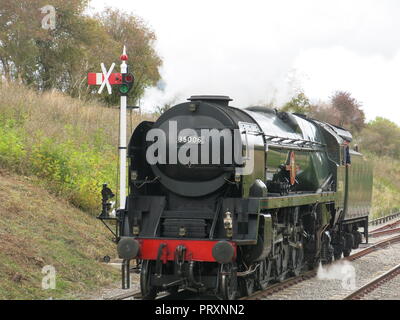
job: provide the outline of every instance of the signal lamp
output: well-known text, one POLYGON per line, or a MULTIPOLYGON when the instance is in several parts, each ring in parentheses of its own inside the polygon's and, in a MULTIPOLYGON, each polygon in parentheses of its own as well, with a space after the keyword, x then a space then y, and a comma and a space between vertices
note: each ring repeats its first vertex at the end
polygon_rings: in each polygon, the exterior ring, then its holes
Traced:
POLYGON ((130 73, 126 73, 128 74, 122 74, 122 83, 119 87, 119 90, 120 94, 124 96, 127 95, 132 88, 134 83, 134 76, 130 73))
POLYGON ((122 84, 121 86, 120 84, 119 90, 121 94, 127 94, 129 92, 129 88, 128 85, 124 84, 122 84))

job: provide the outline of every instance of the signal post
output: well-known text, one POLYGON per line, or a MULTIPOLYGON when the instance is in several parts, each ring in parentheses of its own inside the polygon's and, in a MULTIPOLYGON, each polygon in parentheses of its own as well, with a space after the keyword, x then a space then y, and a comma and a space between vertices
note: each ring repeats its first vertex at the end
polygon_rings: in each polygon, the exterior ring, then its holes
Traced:
MULTIPOLYGON (((126 197, 126 169, 127 147, 127 97, 134 84, 134 78, 133 74, 129 73, 129 69, 127 64, 128 58, 126 51, 126 47, 124 46, 122 55, 120 57, 121 62, 120 69, 120 73, 112 73, 115 66, 114 62, 108 72, 103 63, 101 65, 102 73, 88 73, 88 85, 101 85, 97 93, 101 94, 104 88, 107 87, 108 93, 112 95, 112 85, 118 85, 120 96, 120 126, 119 131, 120 133, 119 142, 119 208, 117 211, 118 218, 110 217, 111 204, 108 202, 114 195, 110 189, 104 183, 102 193, 102 198, 103 210, 99 217, 100 220, 105 224, 107 228, 111 230, 104 221, 109 220, 117 220, 118 225, 118 219, 124 218, 126 197)), ((129 260, 123 260, 122 267, 122 285, 123 289, 128 289, 130 286, 129 260)), ((117 233, 113 233, 117 238, 117 233)))

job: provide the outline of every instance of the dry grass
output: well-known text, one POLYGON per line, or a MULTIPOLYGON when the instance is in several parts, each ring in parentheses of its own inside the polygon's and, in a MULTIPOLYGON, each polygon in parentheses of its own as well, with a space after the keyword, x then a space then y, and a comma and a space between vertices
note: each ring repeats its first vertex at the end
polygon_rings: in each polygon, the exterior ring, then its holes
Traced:
MULTIPOLYGON (((116 147, 118 142, 119 128, 119 112, 118 108, 109 108, 101 105, 97 102, 86 102, 75 99, 56 91, 47 92, 40 94, 34 91, 13 83, 0 83, 0 106, 1 114, 13 119, 22 124, 28 135, 33 139, 39 138, 41 133, 46 137, 51 137, 60 142, 70 139, 72 133, 76 143, 84 144, 88 142, 88 138, 93 137, 96 132, 102 132, 106 138, 105 143, 116 147), (73 133, 77 133, 76 137, 73 133)), ((129 123, 132 129, 140 122, 152 116, 146 114, 141 115, 134 111, 129 123)))
POLYGON ((74 208, 67 202, 53 196, 39 187, 35 178, 21 177, 1 171, 0 178, 0 299, 19 299, 74 298, 75 294, 79 294, 108 285, 117 279, 117 273, 115 269, 106 267, 98 261, 105 255, 115 256, 115 247, 111 241, 111 235, 106 231, 98 220, 74 208), (43 275, 41 272, 44 265, 51 265, 56 268, 56 290, 42 290, 41 285, 43 275))

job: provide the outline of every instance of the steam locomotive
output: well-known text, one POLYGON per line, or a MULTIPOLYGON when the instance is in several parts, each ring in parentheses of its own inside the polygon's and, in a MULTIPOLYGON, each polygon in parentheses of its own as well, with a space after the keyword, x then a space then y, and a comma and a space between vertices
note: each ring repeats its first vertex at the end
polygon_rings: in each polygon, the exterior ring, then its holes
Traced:
MULTIPOLYGON (((140 274, 141 293, 144 299, 154 299, 160 291, 175 292, 182 289, 211 294, 221 299, 233 299, 267 287, 271 282, 282 281, 289 276, 298 275, 303 271, 348 255, 364 240, 368 242, 368 220, 372 191, 372 167, 358 151, 350 148, 353 135, 345 129, 312 119, 304 115, 282 112, 263 107, 236 108, 229 105, 231 98, 224 96, 192 96, 187 102, 179 104, 166 111, 154 122, 144 121, 137 126, 131 137, 128 148, 129 172, 129 191, 124 209, 117 212, 116 236, 118 256, 123 259, 122 278, 124 287, 129 286, 130 261, 136 260, 140 274)), ((103 190, 103 219, 110 219, 107 191, 103 190)))

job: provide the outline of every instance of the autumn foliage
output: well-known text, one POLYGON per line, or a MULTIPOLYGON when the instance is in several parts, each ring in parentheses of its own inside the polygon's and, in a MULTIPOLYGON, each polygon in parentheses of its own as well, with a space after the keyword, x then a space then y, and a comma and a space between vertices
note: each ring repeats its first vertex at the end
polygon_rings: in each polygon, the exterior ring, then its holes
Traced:
POLYGON ((365 125, 365 115, 362 109, 362 104, 352 97, 349 92, 341 91, 337 91, 331 98, 330 104, 325 104, 313 106, 310 111, 310 115, 313 117, 347 129, 353 132, 359 132, 365 125))
MULTIPOLYGON (((90 98, 97 88, 87 86, 87 72, 101 72, 100 63, 105 63, 108 69, 114 61, 118 65, 123 46, 127 46, 131 61, 135 66, 136 82, 130 102, 134 104, 143 95, 145 88, 155 85, 160 78, 159 69, 162 62, 154 49, 155 35, 141 19, 131 14, 125 13, 112 9, 108 9, 94 16, 90 16, 85 13, 89 0, 51 0, 51 5, 55 8, 56 18, 55 29, 43 29, 42 23, 45 16, 40 9, 50 3, 46 0, 1 0, 0 11, 0 81, 16 81, 42 92, 52 89, 56 89, 74 97, 85 100, 90 98)), ((109 104, 116 104, 117 100, 116 92, 111 98, 105 92, 101 99, 109 104)))
POLYGON ((302 92, 299 93, 283 106, 280 111, 294 112, 304 114, 314 119, 329 123, 336 126, 342 127, 350 131, 354 138, 353 144, 358 144, 365 151, 373 153, 378 156, 386 156, 394 158, 400 158, 400 127, 393 122, 385 118, 379 117, 372 121, 366 122, 364 113, 361 102, 352 97, 351 93, 342 91, 337 91, 332 96, 329 102, 321 102, 317 104, 312 104, 307 96, 302 92))

